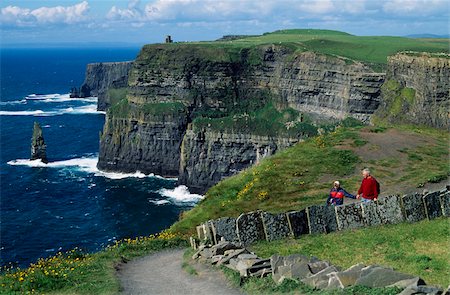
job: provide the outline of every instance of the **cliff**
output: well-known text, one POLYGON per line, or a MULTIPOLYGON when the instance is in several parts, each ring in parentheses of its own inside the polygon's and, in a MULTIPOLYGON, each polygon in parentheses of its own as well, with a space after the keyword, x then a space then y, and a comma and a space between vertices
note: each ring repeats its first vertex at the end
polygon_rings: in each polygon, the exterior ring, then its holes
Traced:
POLYGON ((128 75, 133 63, 132 61, 125 62, 92 63, 87 65, 85 79, 80 88, 79 97, 83 97, 98 96, 98 110, 106 110, 111 105, 118 101, 116 98, 118 92, 124 92, 128 83, 128 75))
POLYGON ((180 183, 186 184, 197 192, 204 192, 208 187, 256 162, 263 157, 285 148, 306 137, 317 134, 317 128, 309 121, 304 121, 304 113, 311 113, 314 117, 340 119, 351 116, 367 121, 379 105, 380 87, 384 80, 384 74, 374 72, 364 64, 308 52, 295 52, 287 45, 266 45, 244 48, 186 44, 145 45, 130 69, 126 93, 118 93, 122 101, 111 108, 106 117, 106 121, 100 144, 99 169, 128 172, 138 170, 147 173, 155 173, 165 176, 178 176, 180 183))
POLYGON ((382 87, 383 97, 382 103, 376 115, 393 123, 404 123, 426 125, 432 127, 447 129, 450 127, 449 117, 450 101, 450 55, 446 54, 406 53, 401 53, 388 57, 388 66, 386 82, 382 87))

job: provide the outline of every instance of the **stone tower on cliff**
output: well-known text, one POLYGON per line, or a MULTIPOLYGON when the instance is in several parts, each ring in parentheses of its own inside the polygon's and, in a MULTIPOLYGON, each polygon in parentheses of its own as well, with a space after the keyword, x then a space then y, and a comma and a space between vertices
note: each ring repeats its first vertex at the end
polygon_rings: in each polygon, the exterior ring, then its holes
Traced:
POLYGON ((42 129, 39 124, 40 123, 34 122, 33 133, 31 141, 31 160, 35 160, 40 159, 44 163, 48 163, 47 157, 46 154, 46 146, 44 140, 42 129))

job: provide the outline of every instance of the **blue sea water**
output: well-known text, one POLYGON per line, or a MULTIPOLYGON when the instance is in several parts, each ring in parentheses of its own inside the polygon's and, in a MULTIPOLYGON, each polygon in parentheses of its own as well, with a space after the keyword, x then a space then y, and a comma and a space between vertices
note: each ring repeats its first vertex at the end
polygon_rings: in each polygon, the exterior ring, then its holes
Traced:
POLYGON ((104 123, 104 113, 96 111, 96 98, 70 99, 68 93, 71 87, 81 86, 87 63, 132 60, 137 54, 140 48, 88 48, 80 49, 60 48, 56 49, 1 49, 0 142, 0 266, 10 262, 23 267, 41 257, 46 257, 58 252, 80 247, 88 251, 95 251, 121 238, 147 235, 161 231, 177 220, 180 213, 195 204, 201 196, 189 194, 186 187, 176 185, 175 180, 139 173, 126 174, 101 172, 95 167, 98 159, 99 134, 104 123), (48 164, 29 160, 32 129, 34 120, 42 126, 47 148, 48 164))

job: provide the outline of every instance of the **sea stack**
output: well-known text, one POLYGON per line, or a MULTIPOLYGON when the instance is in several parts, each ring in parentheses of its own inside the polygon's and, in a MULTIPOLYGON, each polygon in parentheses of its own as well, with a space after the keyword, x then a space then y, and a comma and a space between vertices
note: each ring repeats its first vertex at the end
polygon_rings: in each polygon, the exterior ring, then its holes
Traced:
POLYGON ((40 123, 34 122, 33 133, 31 141, 31 160, 35 160, 39 159, 44 163, 48 163, 47 157, 46 154, 46 146, 44 140, 42 129, 39 124, 40 123))

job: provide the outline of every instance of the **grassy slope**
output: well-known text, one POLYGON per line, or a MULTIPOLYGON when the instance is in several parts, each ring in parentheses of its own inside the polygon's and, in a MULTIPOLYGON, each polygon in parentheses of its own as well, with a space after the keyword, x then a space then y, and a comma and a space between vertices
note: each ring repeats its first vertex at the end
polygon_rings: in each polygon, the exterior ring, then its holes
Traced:
POLYGON ((383 265, 392 267, 397 270, 407 273, 418 275, 424 279, 428 284, 437 284, 445 287, 450 284, 450 249, 449 245, 450 227, 449 220, 445 218, 431 221, 424 221, 413 224, 402 224, 368 228, 359 230, 332 233, 327 235, 309 235, 296 239, 289 239, 271 242, 261 242, 253 246, 252 250, 262 257, 268 257, 276 253, 283 255, 298 253, 316 256, 322 259, 328 260, 332 263, 346 268, 358 263, 383 265))
POLYGON ((387 56, 403 51, 449 52, 448 39, 419 39, 399 37, 383 36, 356 36, 341 32, 325 30, 283 30, 258 36, 248 37, 236 40, 228 41, 202 42, 196 43, 213 46, 222 47, 233 47, 238 48, 251 47, 257 45, 282 43, 300 52, 305 51, 313 51, 329 55, 338 56, 370 64, 376 69, 380 69, 387 61, 387 56))
POLYGON ((278 212, 304 208, 309 205, 323 203, 333 180, 339 179, 345 188, 354 194, 357 190, 360 182, 359 168, 370 167, 382 185, 382 193, 400 193, 424 183, 445 179, 449 175, 448 158, 448 134, 442 131, 409 127, 397 128, 363 127, 341 127, 332 133, 307 140, 263 160, 258 164, 222 181, 208 190, 205 198, 193 209, 184 213, 179 221, 170 228, 178 232, 192 232, 196 225, 207 220, 225 216, 237 216, 241 213, 258 209, 274 212, 278 212), (376 157, 370 157, 364 154, 377 155, 376 157), (385 142, 377 143, 381 137, 385 142), (396 143, 394 139, 401 141, 396 143))
POLYGON ((153 236, 133 239, 126 239, 115 244, 102 251, 92 254, 85 254, 76 249, 66 253, 60 253, 55 256, 40 260, 26 269, 4 269, 0 276, 0 294, 106 294, 118 294, 120 287, 116 275, 115 266, 124 261, 168 248, 188 246, 186 240, 178 238, 169 233, 161 233, 158 238, 153 236))

